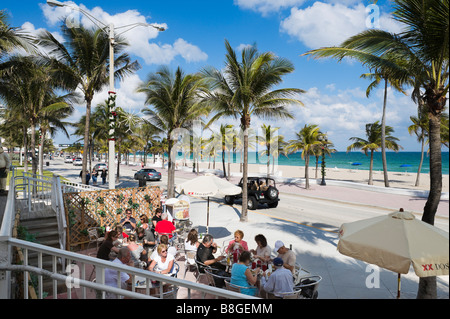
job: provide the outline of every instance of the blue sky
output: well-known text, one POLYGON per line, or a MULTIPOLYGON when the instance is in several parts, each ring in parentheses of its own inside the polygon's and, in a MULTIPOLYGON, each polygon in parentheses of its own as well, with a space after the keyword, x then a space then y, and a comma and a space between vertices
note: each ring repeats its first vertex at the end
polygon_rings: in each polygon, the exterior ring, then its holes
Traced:
MULTIPOLYGON (((156 23, 166 27, 167 31, 159 33, 155 29, 136 28, 124 34, 130 44, 128 51, 133 58, 138 60, 142 67, 136 74, 116 84, 118 104, 126 110, 138 114, 144 106, 144 96, 133 92, 136 87, 161 65, 167 65, 174 70, 179 66, 186 72, 196 72, 207 65, 221 69, 224 65, 225 49, 224 42, 226 38, 237 51, 248 45, 256 44, 260 52, 270 51, 281 57, 289 59, 295 65, 295 72, 285 77, 282 87, 300 88, 308 92, 298 97, 306 107, 291 107, 296 119, 284 121, 252 119, 253 128, 265 123, 280 128, 279 132, 288 140, 306 124, 318 124, 339 151, 344 151, 350 143, 348 139, 353 136, 364 137, 365 124, 381 119, 383 91, 382 86, 368 98, 364 95, 369 80, 360 79, 360 75, 367 71, 356 62, 348 61, 338 63, 334 60, 314 60, 300 55, 311 49, 327 46, 337 45, 350 36, 367 29, 368 15, 373 16, 374 11, 365 11, 372 2, 352 0, 278 0, 223 0, 217 1, 205 0, 183 1, 176 0, 154 1, 119 1, 81 0, 74 2, 63 2, 78 5, 102 21, 119 26, 137 22, 156 23)), ((10 25, 35 33, 44 28, 62 39, 59 32, 60 20, 69 15, 71 20, 84 24, 90 23, 85 17, 66 8, 51 8, 43 1, 24 0, 20 1, 8 1, 6 8, 10 16, 10 25)), ((388 98, 387 125, 394 126, 395 134, 406 151, 418 151, 420 147, 415 138, 408 134, 407 128, 410 124, 409 116, 416 114, 416 108, 410 97, 389 91, 388 98)), ((401 26, 390 18, 389 1, 378 1, 379 17, 379 27, 390 32, 401 32, 401 26)), ((69 141, 62 133, 54 138, 55 144, 73 142, 79 137, 72 137, 69 141)), ((94 106, 107 98, 107 87, 103 92, 98 93, 94 99, 94 106)), ((76 121, 84 112, 83 106, 78 106, 70 121, 76 121)), ((232 123, 232 119, 222 119, 223 123, 232 123)))

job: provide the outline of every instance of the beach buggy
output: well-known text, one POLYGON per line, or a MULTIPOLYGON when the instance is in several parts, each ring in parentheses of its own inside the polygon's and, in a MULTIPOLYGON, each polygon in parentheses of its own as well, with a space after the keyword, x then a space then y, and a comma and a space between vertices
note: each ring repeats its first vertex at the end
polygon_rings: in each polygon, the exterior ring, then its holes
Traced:
MULTIPOLYGON (((253 210, 257 208, 259 203, 263 204, 267 203, 269 208, 274 208, 278 206, 279 196, 279 192, 276 186, 275 180, 271 178, 263 177, 248 177, 248 209, 253 210)), ((225 196, 225 203, 229 205, 233 205, 236 199, 242 199, 242 192, 241 194, 232 196, 225 196)), ((243 180, 242 178, 238 185, 241 189, 243 185, 243 180)))

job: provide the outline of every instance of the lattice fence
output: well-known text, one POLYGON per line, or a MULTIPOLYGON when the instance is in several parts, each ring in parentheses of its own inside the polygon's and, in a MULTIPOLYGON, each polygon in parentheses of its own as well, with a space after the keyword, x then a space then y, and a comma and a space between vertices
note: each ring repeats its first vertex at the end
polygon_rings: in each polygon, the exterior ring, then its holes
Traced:
POLYGON ((157 185, 151 187, 129 188, 125 188, 110 190, 80 192, 74 193, 63 193, 65 207, 66 217, 68 223, 67 242, 67 249, 71 250, 80 245, 84 246, 89 241, 88 228, 93 227, 107 227, 114 228, 125 215, 125 210, 129 207, 132 211, 132 215, 138 222, 141 215, 146 215, 151 220, 155 209, 160 206, 161 190, 157 185))

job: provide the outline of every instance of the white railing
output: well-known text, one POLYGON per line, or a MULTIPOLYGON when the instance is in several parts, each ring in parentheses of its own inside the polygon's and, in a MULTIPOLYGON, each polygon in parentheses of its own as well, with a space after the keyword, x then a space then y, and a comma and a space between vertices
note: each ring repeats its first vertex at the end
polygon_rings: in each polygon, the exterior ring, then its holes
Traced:
MULTIPOLYGON (((22 185, 16 188, 16 173, 13 167, 9 191, 2 224, 0 230, 0 299, 12 299, 12 273, 23 273, 23 284, 24 298, 28 300, 29 273, 35 274, 38 278, 36 290, 38 298, 44 298, 43 283, 44 277, 52 279, 53 293, 53 299, 63 292, 58 291, 58 281, 66 282, 67 299, 72 297, 72 289, 79 287, 80 293, 76 295, 81 299, 87 299, 87 289, 93 289, 99 292, 98 297, 105 298, 107 293, 138 299, 163 297, 163 283, 187 289, 187 299, 191 298, 191 291, 199 291, 204 299, 207 293, 210 296, 234 299, 256 299, 254 297, 198 283, 167 276, 132 267, 119 265, 111 262, 88 256, 18 239, 12 237, 12 232, 16 210, 16 194, 17 188, 31 190, 30 185, 22 185), (120 272, 124 272, 130 275, 132 279, 131 291, 117 287, 105 286, 105 269, 112 269, 118 272, 118 278, 120 278, 120 272), (138 276, 145 279, 146 283, 145 293, 136 292, 135 283, 138 276), (20 249, 24 257, 23 263, 17 264, 13 263, 13 248, 20 249), (153 281, 159 282, 159 295, 150 296, 150 284, 153 281), (44 270, 43 265, 43 259, 49 256, 52 260, 52 270, 44 270), (89 267, 95 267, 95 281, 91 281, 85 270, 89 267), (37 254, 37 265, 31 265, 29 259, 31 254, 37 254), (68 265, 58 272, 58 263, 65 260, 68 265)), ((49 179, 23 175, 23 181, 27 181, 33 185, 38 179, 41 187, 36 190, 43 190, 47 188, 44 182, 53 184, 50 188, 55 194, 51 197, 53 202, 51 206, 59 210, 63 207, 62 196, 62 189, 58 184, 59 178, 49 179)), ((61 220, 61 224, 65 226, 65 220, 61 220)))
MULTIPOLYGON (((67 298, 71 298, 73 288, 79 288, 79 299, 85 299, 87 295, 87 289, 92 289, 100 291, 99 298, 105 298, 107 292, 122 296, 141 299, 148 298, 157 298, 164 295, 163 287, 163 283, 186 288, 188 291, 187 299, 190 299, 192 290, 200 291, 203 295, 207 294, 219 297, 234 299, 239 298, 256 299, 255 297, 249 296, 219 288, 193 282, 150 272, 146 270, 128 266, 122 266, 108 261, 72 252, 64 251, 55 248, 12 238, 8 240, 9 247, 16 247, 22 249, 25 260, 21 265, 10 264, 3 270, 14 271, 23 271, 25 279, 23 285, 25 292, 28 285, 28 273, 31 272, 38 276, 39 287, 37 289, 37 294, 38 298, 43 298, 42 277, 50 277, 53 282, 53 298, 57 298, 57 296, 63 292, 57 290, 57 281, 62 281, 66 283, 67 293, 67 298), (121 278, 119 273, 124 272, 130 275, 132 279, 131 291, 120 287, 113 287, 105 285, 105 269, 112 269, 118 272, 118 278, 121 278), (150 296, 150 289, 147 289, 146 293, 136 292, 135 286, 137 277, 144 278, 149 285, 151 281, 155 281, 159 282, 159 291, 156 296, 150 296), (42 268, 42 259, 47 256, 52 256, 53 262, 53 271, 47 271, 42 268), (56 272, 57 264, 57 258, 63 258, 67 260, 67 269, 62 273, 56 272), (31 266, 28 261, 28 257, 33 252, 37 252, 38 256, 38 266, 31 266), (96 278, 95 282, 88 280, 90 275, 86 270, 88 265, 95 267, 96 278)), ((26 293, 24 298, 29 299, 26 293)))

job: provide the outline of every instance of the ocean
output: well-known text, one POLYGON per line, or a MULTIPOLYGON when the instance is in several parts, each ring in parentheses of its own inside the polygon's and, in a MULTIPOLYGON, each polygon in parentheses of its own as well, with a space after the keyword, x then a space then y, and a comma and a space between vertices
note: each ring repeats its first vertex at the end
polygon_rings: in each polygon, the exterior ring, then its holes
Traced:
MULTIPOLYGON (((327 168, 354 169, 369 170, 370 162, 370 154, 366 156, 363 152, 338 152, 326 157, 325 162, 327 168), (360 163, 360 165, 351 165, 354 163, 360 163)), ((420 162, 421 152, 386 152, 388 171, 395 172, 406 172, 413 173, 417 172, 420 162)), ((305 162, 301 157, 301 152, 291 154, 287 157, 281 154, 278 160, 278 165, 300 166, 304 166, 305 162)), ((267 156, 260 156, 255 152, 249 152, 249 164, 257 164, 264 165, 267 160, 267 156)), ((373 171, 383 171, 381 152, 374 152, 373 171)), ((442 173, 448 175, 449 173, 449 152, 442 152, 442 173)), ((429 173, 429 157, 425 153, 421 173, 429 173)), ((232 156, 232 162, 237 163, 241 162, 239 153, 232 156)), ((315 166, 316 157, 311 156, 310 161, 310 166, 315 166)), ((221 153, 216 158, 216 167, 218 162, 221 162, 221 153)), ((176 159, 181 159, 184 157, 179 153, 176 159)), ((202 162, 207 162, 208 158, 204 157, 202 162)), ((226 162, 228 159, 228 152, 226 155, 226 162)), ((319 162, 323 159, 320 156, 319 162)), ((190 158, 193 159, 191 154, 190 158)))

